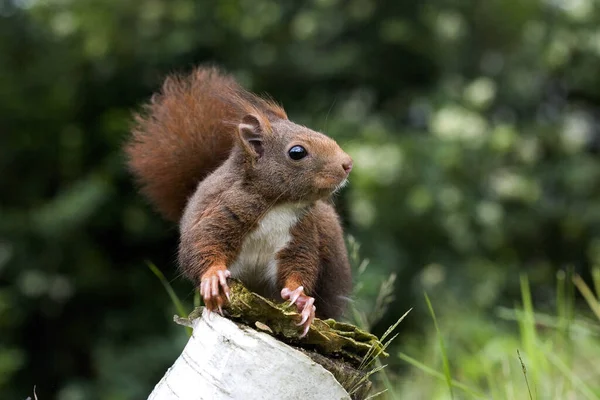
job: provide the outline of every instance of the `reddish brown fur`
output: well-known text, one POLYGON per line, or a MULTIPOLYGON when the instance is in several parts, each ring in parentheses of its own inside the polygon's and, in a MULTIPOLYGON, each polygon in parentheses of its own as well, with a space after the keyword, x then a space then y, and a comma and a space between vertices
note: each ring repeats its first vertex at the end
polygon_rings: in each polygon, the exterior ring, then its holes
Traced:
POLYGON ((130 169, 141 185, 141 189, 163 216, 172 221, 178 221, 188 198, 202 179, 226 160, 233 145, 238 123, 244 115, 254 113, 268 127, 270 114, 280 118, 287 118, 284 110, 273 102, 259 98, 241 88, 234 79, 221 73, 216 68, 199 68, 187 76, 173 76, 166 78, 160 93, 154 95, 149 103, 144 106, 142 112, 135 115, 135 125, 132 130, 132 138, 126 148, 130 169))
MULTIPOLYGON (((184 274, 199 286, 201 279, 212 278, 219 269, 229 268, 239 255, 245 239, 272 208, 279 205, 299 207, 298 221, 290 230, 291 240, 277 254, 277 288, 266 283, 246 282, 255 291, 275 298, 283 287, 293 290, 302 285, 307 295, 314 296, 318 315, 322 317, 339 317, 344 308, 345 299, 351 288, 350 270, 340 224, 335 209, 325 202, 347 176, 351 158, 329 137, 289 121, 282 108, 245 91, 230 77, 211 69, 200 68, 187 77, 168 78, 159 94, 146 106, 144 114, 137 115, 132 140, 127 148, 131 170, 141 183, 143 191, 167 218, 180 221, 179 263, 184 274), (293 145, 302 145, 308 150, 308 156, 300 161, 291 160, 287 152, 293 145)), ((226 300, 220 295, 210 307, 222 304, 226 300)))
POLYGON ((335 211, 332 206, 322 201, 317 201, 308 214, 292 230, 293 241, 277 256, 280 262, 279 269, 279 283, 281 287, 287 287, 293 290, 300 286, 304 286, 306 293, 315 298, 317 316, 323 318, 337 318, 344 312, 346 301, 345 297, 351 290, 351 278, 346 251, 341 228, 335 211))

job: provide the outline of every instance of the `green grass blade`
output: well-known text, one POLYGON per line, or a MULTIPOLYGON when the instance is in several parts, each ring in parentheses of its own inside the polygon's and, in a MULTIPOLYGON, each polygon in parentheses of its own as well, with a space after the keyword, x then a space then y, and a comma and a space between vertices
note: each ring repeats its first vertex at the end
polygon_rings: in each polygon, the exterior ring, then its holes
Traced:
MULTIPOLYGON (((379 374, 383 383, 385 389, 393 400, 397 400, 398 399, 396 391, 394 390, 394 386, 391 380, 388 375, 387 370, 383 369, 382 369, 379 374)), ((383 366, 381 362, 378 358, 376 362, 378 366, 383 366)))
POLYGON ((412 310, 412 308, 411 308, 403 314, 394 324, 387 329, 380 339, 381 342, 385 341, 385 340, 395 329, 404 319, 412 310))
MULTIPOLYGON (((567 286, 566 300, 567 312, 567 317, 570 324, 575 318, 575 287, 572 283, 567 286)), ((572 282, 572 278, 574 274, 574 269, 572 265, 567 268, 566 282, 572 282)))
POLYGON ((527 370, 525 365, 522 359, 519 351, 517 350, 518 359, 519 359, 524 377, 530 400, 533 400, 533 396, 531 390, 527 376, 527 370))
POLYGON ((600 321, 600 302, 596 298, 592 291, 589 287, 580 276, 577 274, 573 276, 573 282, 588 304, 591 309, 600 321))
MULTIPOLYGON (((581 329, 582 325, 575 318, 575 287, 572 283, 572 277, 574 272, 572 265, 566 270, 565 279, 566 290, 562 308, 564 313, 563 330, 562 342, 564 347, 564 354, 563 358, 568 366, 569 370, 572 370, 575 357, 575 346, 574 342, 569 335, 576 330, 586 330, 585 326, 581 329)), ((568 392, 572 390, 572 381, 568 379, 565 383, 565 391, 568 392)), ((589 329, 597 329, 598 327, 590 324, 586 321, 581 321, 588 324, 589 329)))
POLYGON ((531 293, 528 280, 526 274, 520 274, 520 281, 523 312, 523 317, 520 319, 519 324, 522 342, 524 347, 525 353, 534 367, 532 369, 532 379, 534 389, 537 385, 539 371, 541 371, 546 363, 538 352, 537 344, 537 336, 535 315, 533 309, 533 305, 531 293))
MULTIPOLYGON (((367 367, 381 354, 398 335, 396 333, 393 337, 383 344, 382 348, 375 353, 375 347, 371 347, 365 355, 362 360, 358 368, 359 370, 363 369, 367 367)), ((382 336, 380 340, 382 344, 387 337, 403 320, 410 312, 412 308, 406 312, 391 326, 390 326, 382 336)))
MULTIPOLYGON (((182 304, 169 282, 161 271, 151 262, 147 261, 147 265, 152 272, 158 277, 168 294, 179 315, 183 317, 187 316, 188 314, 182 304)), ((187 333, 191 336, 193 330, 189 327, 186 327, 187 333)))
POLYGON ((581 379, 557 356, 551 351, 549 351, 540 346, 545 354, 550 363, 554 365, 566 378, 570 380, 572 386, 571 387, 581 393, 586 399, 591 400, 599 400, 600 398, 599 396, 595 394, 593 390, 581 379))
POLYGON ((389 390, 385 389, 381 391, 369 396, 364 400, 367 400, 374 399, 374 398, 383 394, 387 392, 389 390))
MULTIPOLYGON (((600 326, 594 321, 589 321, 586 319, 581 319, 579 320, 567 320, 565 331, 567 333, 573 333, 587 335, 600 336, 600 326)), ((558 317, 535 311, 534 316, 536 323, 545 328, 551 328, 558 331, 564 326, 565 322, 561 323, 558 317)), ((503 307, 496 307, 496 315, 501 319, 509 321, 519 321, 523 319, 525 314, 522 310, 503 307)))
POLYGON ((378 372, 382 372, 387 366, 388 365, 383 365, 381 364, 369 371, 355 383, 352 389, 348 392, 351 396, 356 393, 356 392, 360 387, 361 383, 362 384, 370 378, 370 376, 378 372))
MULTIPOLYGON (((407 355, 403 353, 399 353, 398 356, 400 359, 410 364, 414 367, 429 375, 434 377, 442 381, 446 381, 446 375, 426 365, 407 355)), ((450 383, 452 386, 463 391, 476 398, 488 398, 484 394, 462 383, 452 379, 450 383)))
POLYGON ((370 331, 370 327, 367 321, 367 319, 364 313, 359 310, 358 308, 351 304, 350 309, 350 310, 352 314, 353 320, 352 322, 360 328, 367 331, 370 331))
POLYGON ((447 383, 451 399, 453 399, 452 379, 450 370, 450 366, 446 350, 441 332, 438 325, 434 310, 431 303, 429 298, 426 292, 424 292, 425 299, 434 323, 438 338, 442 357, 445 378, 447 383))
POLYGON ((386 349, 391 342, 399 335, 397 333, 389 340, 384 344, 383 343, 382 347, 376 351, 374 346, 369 349, 363 358, 360 365, 359 365, 358 369, 361 370, 368 368, 386 349))
POLYGON ((564 271, 561 270, 556 273, 556 298, 557 317, 559 322, 558 331, 562 337, 566 337, 567 333, 567 313, 566 306, 567 306, 565 294, 566 280, 566 275, 564 271))
POLYGON ((596 294, 598 301, 600 301, 600 266, 597 265, 592 268, 592 277, 596 294))
POLYGON ((483 367, 485 376, 488 386, 488 393, 489 397, 493 400, 499 398, 497 394, 499 393, 498 385, 496 375, 493 373, 492 368, 489 363, 485 360, 481 359, 480 362, 483 367))

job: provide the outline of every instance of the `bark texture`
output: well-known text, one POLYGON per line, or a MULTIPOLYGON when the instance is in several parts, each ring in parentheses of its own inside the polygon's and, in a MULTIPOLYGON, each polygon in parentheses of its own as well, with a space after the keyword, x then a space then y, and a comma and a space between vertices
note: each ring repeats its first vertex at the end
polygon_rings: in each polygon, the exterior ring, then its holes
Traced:
POLYGON ((213 313, 208 318, 205 310, 200 317, 190 321, 193 328, 193 334, 180 356, 166 373, 149 396, 149 400, 193 399, 198 400, 228 400, 233 399, 248 400, 257 399, 266 400, 273 399, 334 400, 351 399, 349 395, 331 373, 302 352, 279 341, 270 335, 237 323, 213 313))

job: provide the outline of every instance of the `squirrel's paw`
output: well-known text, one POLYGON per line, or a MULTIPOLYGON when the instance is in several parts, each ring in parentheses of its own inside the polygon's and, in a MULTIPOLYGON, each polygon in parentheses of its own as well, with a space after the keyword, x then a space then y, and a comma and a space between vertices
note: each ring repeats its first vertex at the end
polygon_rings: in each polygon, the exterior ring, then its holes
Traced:
POLYGON ((314 305, 315 298, 305 295, 303 290, 303 286, 299 286, 296 290, 291 291, 288 287, 281 290, 281 297, 285 300, 290 300, 290 304, 296 304, 301 316, 301 320, 297 325, 304 328, 300 338, 305 337, 315 317, 316 308, 314 305))
POLYGON ((227 284, 227 280, 231 275, 230 271, 224 268, 216 268, 206 272, 201 278, 200 289, 200 293, 204 301, 205 306, 209 314, 217 309, 222 316, 222 307, 226 302, 230 300, 230 290, 227 284))

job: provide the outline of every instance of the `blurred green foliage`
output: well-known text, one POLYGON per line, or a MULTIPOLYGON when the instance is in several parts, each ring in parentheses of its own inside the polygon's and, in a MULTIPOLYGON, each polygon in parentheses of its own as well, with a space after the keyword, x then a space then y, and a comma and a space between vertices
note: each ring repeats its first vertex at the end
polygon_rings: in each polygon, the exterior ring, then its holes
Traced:
MULTIPOLYGON (((161 268, 190 307, 193 300, 192 286, 178 278, 175 266, 176 228, 161 221, 138 195, 124 167, 120 148, 128 130, 131 113, 156 90, 166 73, 190 69, 196 63, 215 62, 234 73, 251 90, 268 93, 284 104, 291 118, 335 137, 356 159, 350 186, 338 200, 347 228, 362 245, 361 255, 371 260, 358 282, 356 307, 365 310, 378 304, 381 282, 394 285, 387 314, 367 322, 380 334, 411 306, 416 310, 403 322, 405 342, 415 347, 428 319, 421 292, 428 290, 441 320, 464 321, 463 334, 490 337, 496 332, 491 311, 496 305, 512 305, 519 297, 519 272, 528 272, 535 304, 554 306, 555 272, 570 264, 585 277, 591 265, 600 263, 600 113, 600 2, 596 0, 516 1, 430 0, 415 2, 360 0, 314 0, 306 2, 280 2, 272 0, 145 0, 134 2, 111 0, 3 0, 0 11, 0 398, 25 398, 36 384, 39 398, 80 399, 140 399, 150 391, 185 343, 185 332, 170 322, 174 309, 160 283, 144 264, 149 259, 161 268)), ((399 360, 389 367, 401 372, 399 360)))

